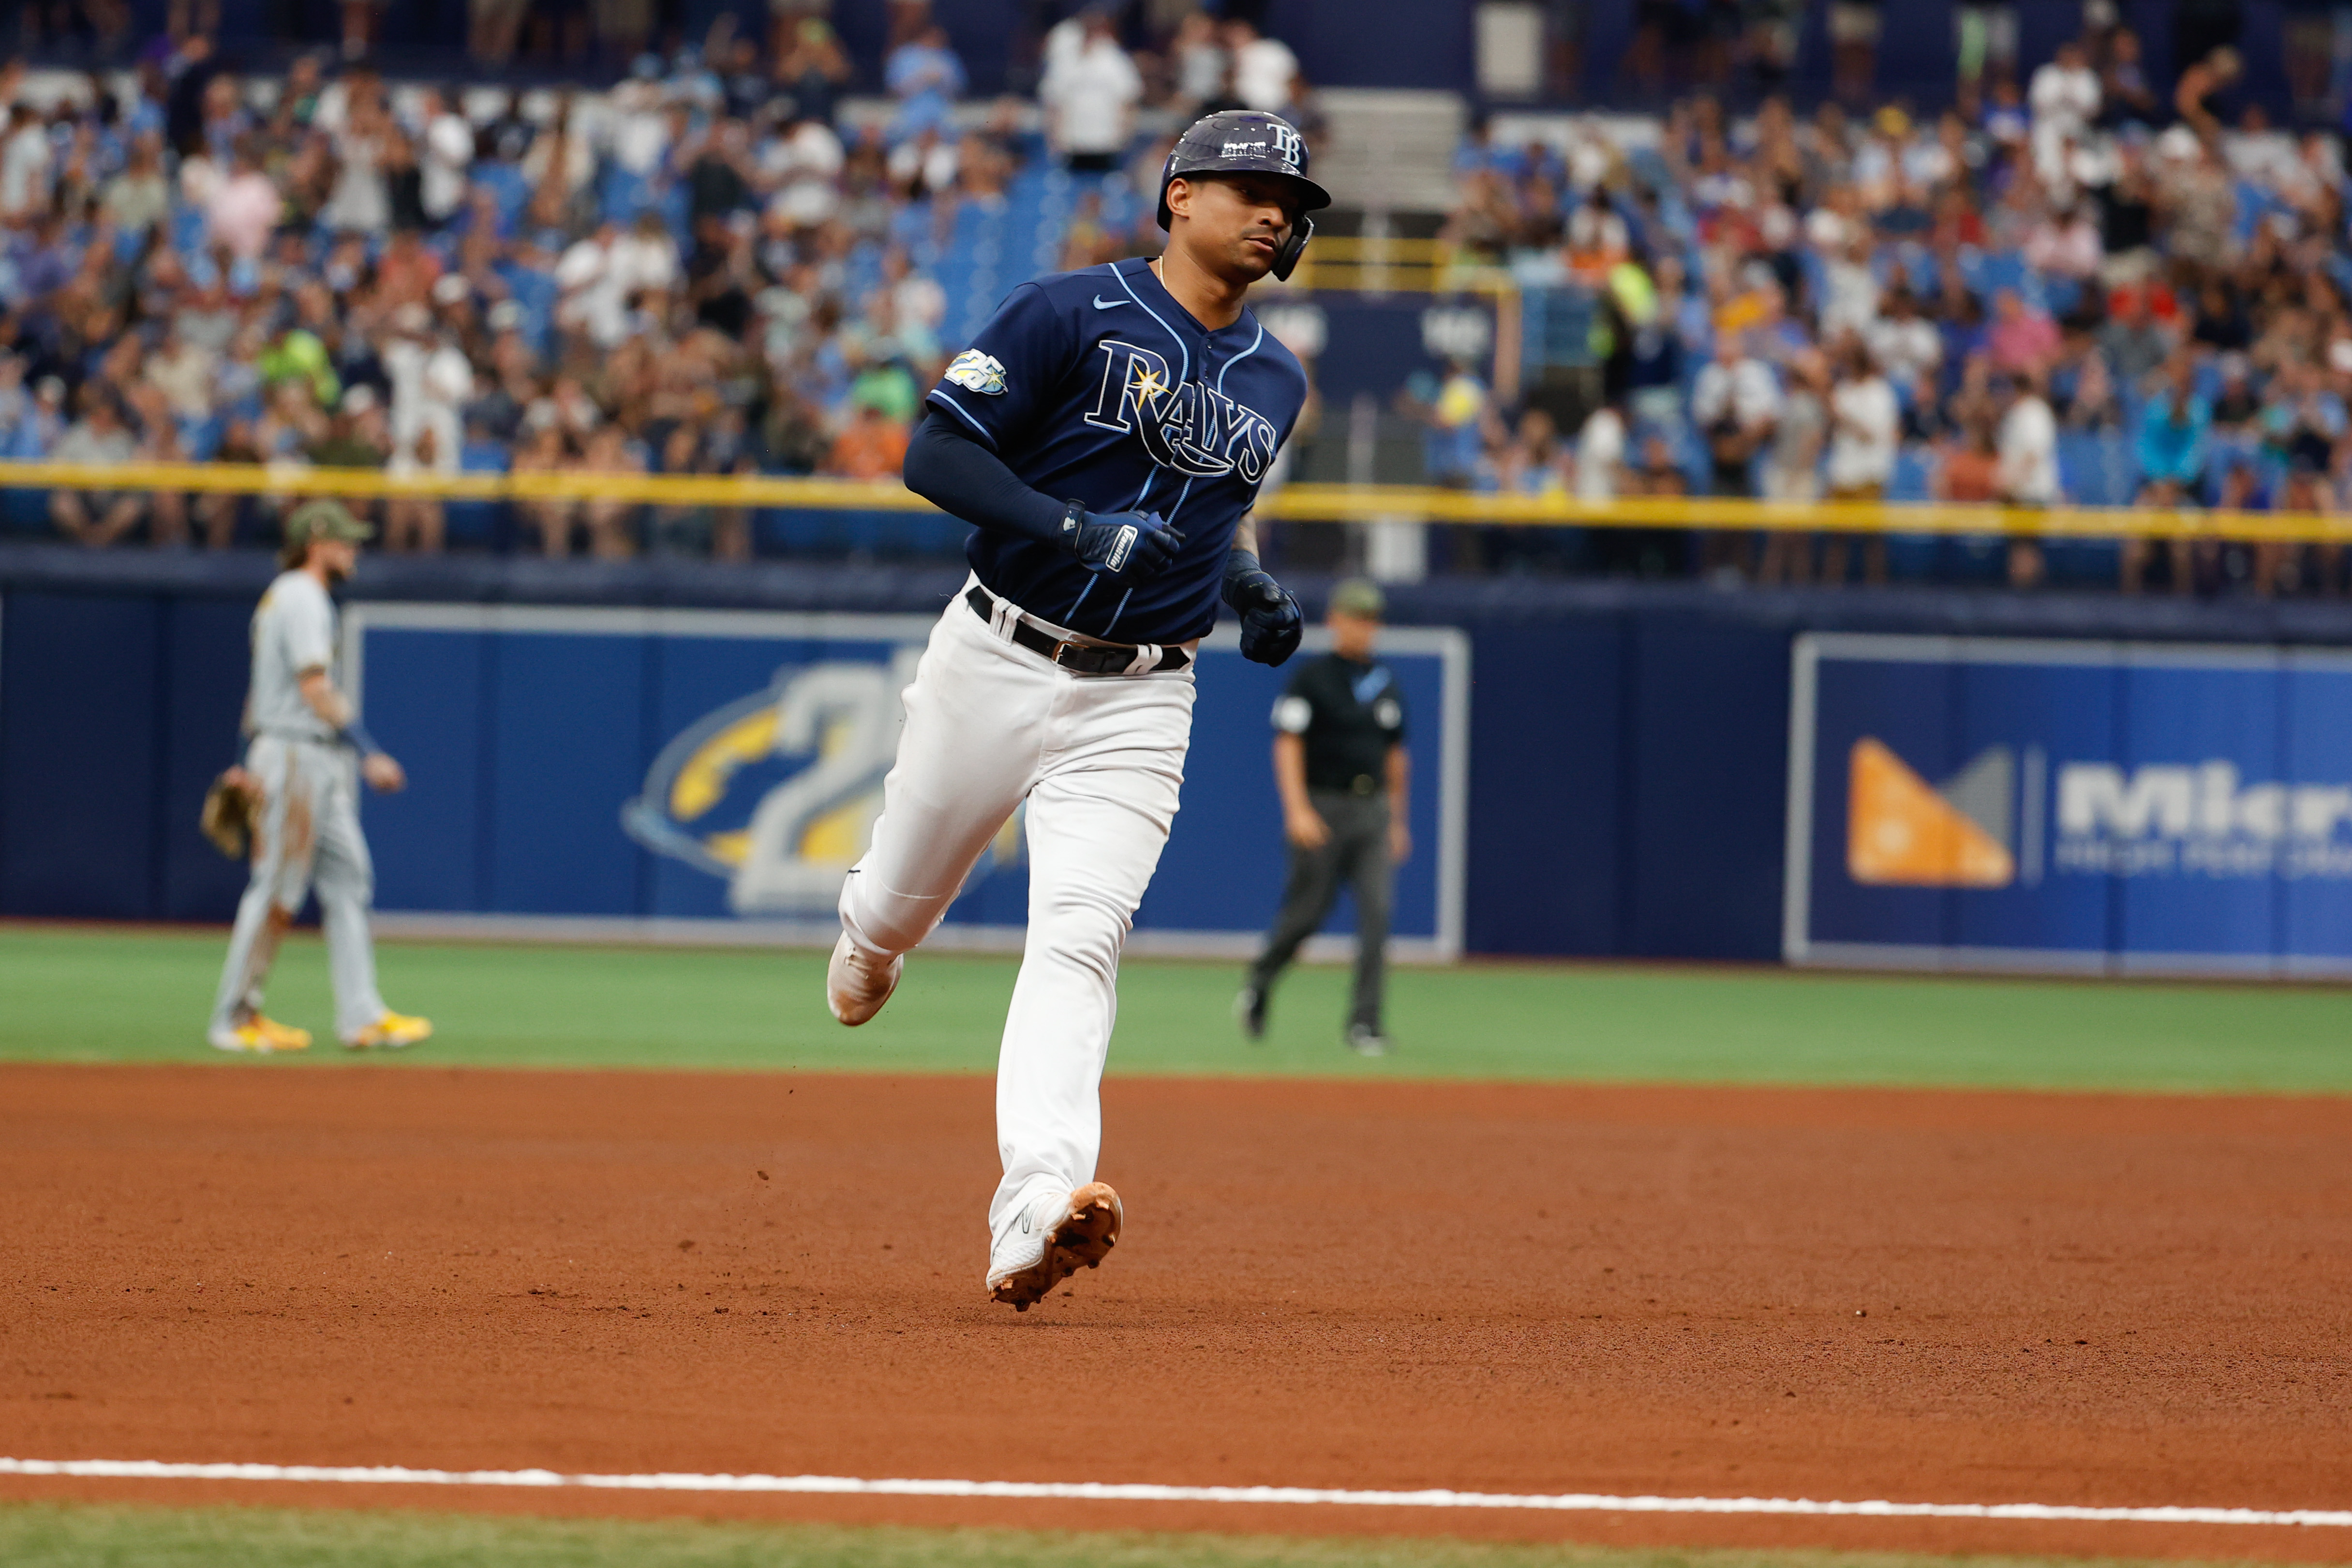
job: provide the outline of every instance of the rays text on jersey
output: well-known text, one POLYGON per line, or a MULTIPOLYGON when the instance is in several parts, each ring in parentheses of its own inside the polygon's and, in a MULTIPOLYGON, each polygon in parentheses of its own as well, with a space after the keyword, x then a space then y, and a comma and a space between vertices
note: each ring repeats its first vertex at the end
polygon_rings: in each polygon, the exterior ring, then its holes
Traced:
POLYGON ((1252 485, 1261 480, 1277 445, 1277 433, 1269 420, 1210 385, 1172 376, 1166 358, 1150 349, 1107 339, 1096 346, 1103 357, 1098 395, 1085 421, 1101 429, 1135 433, 1155 464, 1189 475, 1209 477, 1234 474, 1252 485))

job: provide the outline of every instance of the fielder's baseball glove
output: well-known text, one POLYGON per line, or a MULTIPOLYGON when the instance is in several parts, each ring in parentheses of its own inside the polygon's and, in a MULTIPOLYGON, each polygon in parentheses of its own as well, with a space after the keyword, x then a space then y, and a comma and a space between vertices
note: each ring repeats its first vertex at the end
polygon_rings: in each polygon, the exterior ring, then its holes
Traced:
POLYGON ((242 770, 230 770, 216 777, 205 798, 200 817, 201 831, 224 856, 242 861, 248 852, 255 805, 254 798, 242 775, 242 770))

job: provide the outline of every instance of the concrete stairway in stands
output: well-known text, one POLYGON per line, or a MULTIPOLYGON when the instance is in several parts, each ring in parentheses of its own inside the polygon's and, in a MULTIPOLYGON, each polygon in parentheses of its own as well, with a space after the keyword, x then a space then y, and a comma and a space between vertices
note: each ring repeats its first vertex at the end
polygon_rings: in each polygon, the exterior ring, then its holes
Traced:
POLYGON ((1466 109, 1459 95, 1443 91, 1329 88, 1318 95, 1327 126, 1314 153, 1313 174, 1333 195, 1337 207, 1360 211, 1444 213, 1454 205, 1451 164, 1466 126, 1466 109))

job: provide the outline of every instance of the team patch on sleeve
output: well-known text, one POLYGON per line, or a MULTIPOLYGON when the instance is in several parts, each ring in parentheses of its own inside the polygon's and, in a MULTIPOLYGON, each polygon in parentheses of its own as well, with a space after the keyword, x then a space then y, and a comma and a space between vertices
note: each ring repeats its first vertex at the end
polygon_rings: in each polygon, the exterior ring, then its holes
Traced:
POLYGON ((1002 395, 1005 390, 1004 367, 998 360, 976 349, 970 349, 958 355, 946 370, 943 380, 985 395, 1002 395))

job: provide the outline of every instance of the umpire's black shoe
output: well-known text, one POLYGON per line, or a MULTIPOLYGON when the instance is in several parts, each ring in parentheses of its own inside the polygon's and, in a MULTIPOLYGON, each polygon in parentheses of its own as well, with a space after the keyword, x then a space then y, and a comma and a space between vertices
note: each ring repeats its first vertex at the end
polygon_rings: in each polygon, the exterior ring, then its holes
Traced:
POLYGON ((1234 1006, 1234 1016, 1246 1038, 1254 1042, 1262 1041, 1265 1030, 1267 1001, 1266 993, 1254 985, 1245 985, 1237 995, 1234 1006))
POLYGON ((1378 1026, 1360 1022, 1352 1024, 1348 1028, 1346 1041, 1349 1048, 1360 1055, 1367 1057, 1381 1057, 1389 1054, 1391 1047, 1390 1041, 1378 1026))

